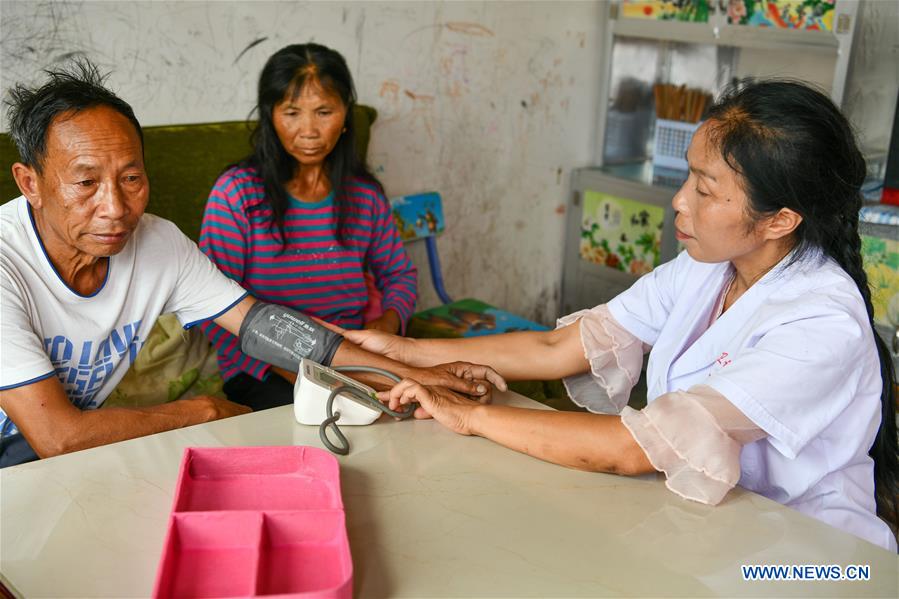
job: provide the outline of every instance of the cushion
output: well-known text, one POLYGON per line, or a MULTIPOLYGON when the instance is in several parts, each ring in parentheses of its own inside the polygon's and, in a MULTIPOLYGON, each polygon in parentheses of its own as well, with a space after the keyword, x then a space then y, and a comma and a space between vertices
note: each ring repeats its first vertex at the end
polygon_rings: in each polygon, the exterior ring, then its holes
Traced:
POLYGON ((470 298, 455 301, 449 304, 442 305, 414 314, 410 321, 407 334, 411 337, 424 338, 442 338, 471 337, 526 330, 545 331, 547 327, 493 306, 479 300, 470 298))
POLYGON ((197 327, 185 331, 174 314, 164 314, 158 318, 132 366, 105 402, 103 407, 137 407, 156 404, 197 395, 213 395, 224 397, 222 390, 223 381, 219 373, 216 356, 207 338, 197 327))

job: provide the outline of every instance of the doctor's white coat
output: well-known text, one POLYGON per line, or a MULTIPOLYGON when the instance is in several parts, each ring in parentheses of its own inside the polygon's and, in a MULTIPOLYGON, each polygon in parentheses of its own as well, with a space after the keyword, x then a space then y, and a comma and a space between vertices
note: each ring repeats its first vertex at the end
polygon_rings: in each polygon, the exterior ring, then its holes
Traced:
POLYGON ((720 392, 769 436, 742 448, 740 485, 884 547, 895 547, 895 539, 887 525, 876 516, 872 459, 867 455, 881 422, 881 375, 872 329, 857 285, 837 263, 816 250, 791 264, 790 255, 742 295, 728 310, 709 326, 718 296, 734 271, 729 263, 699 263, 683 251, 678 258, 654 270, 607 304, 613 316, 626 329, 652 348, 647 369, 648 401, 672 391, 684 391, 701 383, 720 392))

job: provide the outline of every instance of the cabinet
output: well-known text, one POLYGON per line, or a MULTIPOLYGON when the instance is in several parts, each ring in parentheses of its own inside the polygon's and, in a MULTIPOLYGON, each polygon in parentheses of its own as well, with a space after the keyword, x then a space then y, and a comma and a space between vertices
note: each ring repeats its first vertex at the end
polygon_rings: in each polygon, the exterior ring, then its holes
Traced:
POLYGON ((680 0, 692 4, 701 2, 710 7, 707 22, 627 18, 623 16, 623 0, 612 0, 603 16, 604 42, 600 59, 600 103, 597 122, 597 164, 622 161, 608 153, 635 138, 649 140, 652 126, 652 84, 660 82, 699 88, 716 94, 732 80, 747 77, 793 77, 812 82, 827 90, 837 105, 842 103, 860 0, 836 0, 830 19, 833 31, 816 31, 728 24, 727 0, 680 0), (628 121, 621 126, 620 116, 636 114, 634 126, 628 121))
POLYGON ((595 153, 597 166, 574 170, 567 214, 561 306, 563 314, 602 303, 629 286, 642 274, 677 255, 670 198, 686 177, 686 172, 652 166, 652 132, 654 122, 652 84, 659 82, 698 88, 717 94, 732 80, 745 77, 792 77, 812 81, 828 91, 838 105, 842 101, 859 0, 835 0, 831 31, 781 29, 728 24, 727 1, 708 0, 708 22, 625 18, 621 0, 612 2, 602 16, 605 36, 600 63, 602 71, 595 153))
MULTIPOLYGON (((572 176, 572 192, 567 212, 566 235, 562 289, 562 311, 566 314, 606 302, 625 290, 640 276, 658 265, 674 258, 678 250, 674 232, 674 213, 670 206, 670 200, 676 188, 671 182, 659 178, 657 169, 647 162, 633 164, 576 169, 572 176)), ((672 177, 682 176, 678 171, 672 171, 672 177)))

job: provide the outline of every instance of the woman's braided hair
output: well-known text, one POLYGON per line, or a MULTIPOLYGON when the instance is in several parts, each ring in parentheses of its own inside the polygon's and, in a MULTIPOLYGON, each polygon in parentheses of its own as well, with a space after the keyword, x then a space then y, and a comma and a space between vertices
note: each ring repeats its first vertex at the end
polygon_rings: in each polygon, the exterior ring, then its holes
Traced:
MULTIPOLYGON (((863 265, 858 224, 862 198, 860 189, 866 175, 866 163, 857 145, 854 133, 848 121, 827 95, 805 83, 788 80, 768 80, 755 82, 738 82, 730 87, 708 113, 710 138, 730 167, 741 175, 753 218, 758 219, 771 215, 783 208, 789 208, 803 217, 795 232, 796 250, 793 261, 809 250, 819 248, 840 265, 856 284, 864 301, 872 327, 874 313, 868 281, 863 265)), ((897 439, 894 369, 889 349, 874 330, 883 384, 881 425, 869 454, 873 459, 878 514, 896 528, 899 491, 899 451, 897 439)))

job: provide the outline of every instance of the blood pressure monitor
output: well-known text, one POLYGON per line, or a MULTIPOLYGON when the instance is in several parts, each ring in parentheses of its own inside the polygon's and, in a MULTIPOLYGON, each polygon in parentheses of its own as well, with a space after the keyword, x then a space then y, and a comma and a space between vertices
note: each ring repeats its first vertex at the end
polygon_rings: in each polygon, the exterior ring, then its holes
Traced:
POLYGON ((330 394, 340 388, 352 388, 369 397, 373 404, 369 404, 352 393, 340 392, 333 401, 333 413, 340 413, 339 421, 340 425, 364 425, 371 424, 381 415, 382 411, 372 406, 379 403, 374 389, 330 368, 302 358, 294 388, 294 412, 296 421, 301 424, 318 425, 327 419, 326 407, 330 394))

